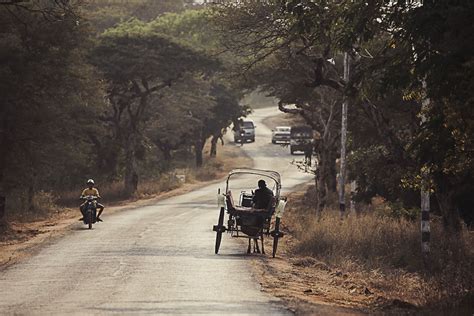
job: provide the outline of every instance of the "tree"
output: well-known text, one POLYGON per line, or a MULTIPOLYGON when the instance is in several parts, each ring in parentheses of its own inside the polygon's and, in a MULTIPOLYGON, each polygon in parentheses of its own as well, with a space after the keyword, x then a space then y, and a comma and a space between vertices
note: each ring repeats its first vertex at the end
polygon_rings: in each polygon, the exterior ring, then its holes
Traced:
MULTIPOLYGON (((239 104, 239 100, 243 97, 243 91, 233 79, 227 77, 226 73, 235 65, 234 56, 222 53, 219 43, 218 36, 212 25, 212 11, 205 9, 198 10, 188 10, 178 14, 174 13, 166 14, 159 19, 153 20, 149 26, 158 32, 162 32, 178 38, 180 42, 193 47, 198 48, 203 51, 211 58, 215 58, 220 61, 220 66, 214 74, 204 79, 209 87, 209 95, 213 98, 214 104, 210 110, 210 115, 204 116, 200 125, 202 128, 195 131, 198 136, 195 142, 196 165, 201 166, 203 161, 202 153, 206 140, 211 136, 211 156, 217 155, 217 143, 222 137, 232 122, 236 121, 239 117, 246 116, 249 112, 248 108, 239 104)), ((195 118, 199 116, 198 112, 194 111, 195 118)))
POLYGON ((100 44, 93 50, 92 61, 103 73, 108 82, 108 92, 111 109, 106 118, 115 129, 115 135, 123 143, 125 152, 125 172, 124 179, 125 195, 131 195, 136 191, 138 184, 137 159, 136 155, 144 125, 148 117, 150 104, 157 106, 157 95, 189 72, 210 72, 218 64, 203 54, 187 46, 177 43, 170 37, 156 32, 144 23, 137 20, 132 20, 107 31, 101 37, 100 44), (151 103, 151 99, 155 100, 151 103))
POLYGON ((212 83, 211 94, 216 100, 216 104, 212 110, 213 118, 206 126, 211 138, 211 142, 210 157, 216 157, 217 153, 217 143, 220 139, 223 144, 223 136, 226 132, 229 126, 238 119, 243 116, 247 116, 250 112, 250 109, 246 106, 241 106, 238 100, 241 99, 241 95, 236 95, 236 91, 228 86, 221 82, 212 83))
POLYGON ((153 141, 159 148, 163 149, 163 153, 171 159, 171 150, 175 150, 183 147, 193 147, 196 163, 199 168, 203 162, 202 150, 208 137, 207 126, 209 122, 214 117, 213 108, 217 105, 215 100, 210 93, 211 88, 209 82, 200 76, 190 74, 178 82, 166 92, 162 100, 163 106, 155 114, 151 120, 154 124, 153 141))
MULTIPOLYGON (((470 88, 472 80, 472 55, 466 52, 472 51, 472 26, 469 22, 473 15, 473 4, 468 2, 438 1, 428 1, 421 5, 417 2, 355 1, 320 1, 298 0, 294 1, 268 1, 260 3, 224 4, 218 8, 218 20, 228 33, 225 37, 227 46, 241 55, 247 70, 272 57, 278 52, 284 50, 300 58, 309 58, 313 64, 307 67, 314 73, 307 77, 306 87, 329 87, 351 99, 352 113, 362 115, 355 118, 370 123, 373 131, 378 134, 378 149, 365 152, 377 154, 373 157, 383 165, 379 159, 389 159, 400 171, 385 188, 397 188, 397 190, 379 190, 380 186, 370 180, 359 188, 359 193, 364 195, 363 188, 371 188, 372 193, 388 197, 396 192, 410 192, 418 185, 416 180, 423 165, 429 165, 434 183, 435 196, 448 229, 459 230, 457 204, 454 198, 471 179, 472 127, 471 113, 472 93, 470 88), (349 52, 354 62, 351 80, 347 84, 343 81, 337 59, 342 52, 349 52), (422 94, 431 99, 432 105, 425 114, 427 121, 419 129, 422 94), (388 108, 386 98, 391 98, 396 107, 388 108), (397 122, 390 114, 403 118, 404 122, 397 122), (427 82, 427 89, 423 92, 422 81, 427 82)), ((364 148, 356 147, 364 141, 353 137, 360 134, 357 126, 351 125, 350 136, 355 154, 364 148)), ((354 166, 353 177, 363 176, 361 169, 354 166)))
POLYGON ((178 0, 166 0, 114 1, 93 0, 88 2, 82 9, 84 15, 98 33, 100 33, 121 23, 126 22, 134 18, 146 22, 152 21, 166 13, 173 12, 179 12, 185 10, 186 1, 178 0))
POLYGON ((82 176, 90 162, 84 158, 95 154, 84 129, 100 133, 95 127, 97 114, 103 104, 101 86, 96 84, 97 73, 86 62, 84 57, 88 34, 76 13, 76 8, 65 1, 55 1, 49 5, 41 6, 45 3, 21 3, 12 1, 0 4, 0 17, 3 26, 0 36, 1 43, 0 54, 2 61, 0 65, 0 99, 2 105, 0 109, 0 147, 2 151, 0 158, 0 200, 9 202, 7 198, 27 192, 30 203, 36 191, 71 186, 77 177, 82 176))
POLYGON ((260 89, 280 100, 279 107, 281 111, 300 115, 319 137, 315 140, 318 165, 314 171, 317 193, 316 208, 319 214, 326 206, 328 192, 336 191, 336 160, 340 121, 337 115, 340 111, 337 105, 345 92, 344 83, 341 78, 342 67, 334 62, 335 57, 339 63, 340 55, 333 56, 333 60, 328 60, 330 51, 321 43, 309 45, 308 39, 294 31, 295 25, 276 2, 250 3, 242 6, 224 5, 223 11, 218 11, 216 19, 223 29, 223 41, 226 46, 240 56, 244 71, 241 75, 245 77, 246 84, 249 89, 260 89))

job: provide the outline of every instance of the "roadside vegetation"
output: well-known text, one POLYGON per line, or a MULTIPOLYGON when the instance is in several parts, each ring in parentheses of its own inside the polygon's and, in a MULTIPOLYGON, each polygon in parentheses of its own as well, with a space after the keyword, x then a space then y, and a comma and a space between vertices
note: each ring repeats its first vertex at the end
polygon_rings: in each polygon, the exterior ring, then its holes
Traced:
MULTIPOLYGON (((315 133, 313 153, 317 162, 311 171, 314 175, 314 186, 307 196, 308 205, 297 205, 287 227, 297 240, 293 253, 364 273, 368 281, 373 277, 367 271, 373 271, 386 287, 395 289, 392 297, 409 298, 419 306, 445 302, 449 299, 472 295, 472 245, 474 164, 473 55, 473 26, 474 4, 467 1, 315 1, 298 0, 233 3, 225 3, 215 7, 215 21, 221 28, 223 45, 239 57, 241 78, 246 86, 260 90, 277 99, 280 111, 300 117, 315 133), (422 253, 421 236, 421 192, 425 192, 430 209, 431 243, 429 252, 422 253), (348 104, 347 132, 347 170, 341 170, 342 103, 348 104), (341 175, 355 184, 355 190, 336 205, 341 175), (358 212, 340 220, 339 209, 344 204, 349 210, 350 200, 357 203, 358 212)), ((300 278, 300 286, 310 282, 310 276, 300 278)), ((291 282, 287 275, 283 285, 291 282)))
POLYGON ((420 208, 421 176, 428 172, 432 211, 441 215, 446 228, 455 234, 462 230, 462 219, 468 226, 472 221, 473 146, 472 67, 472 28, 470 18, 474 11, 472 3, 441 1, 418 4, 414 2, 387 3, 383 1, 375 1, 369 5, 364 2, 315 1, 282 1, 251 2, 240 5, 230 3, 216 6, 215 21, 221 28, 223 45, 239 57, 242 80, 249 87, 257 88, 278 99, 280 111, 300 116, 316 133, 314 151, 318 164, 314 171, 316 188, 315 203, 319 212, 324 212, 329 196, 337 191, 337 178, 341 141, 341 104, 345 101, 349 103, 348 124, 348 178, 358 183, 354 200, 367 203, 377 196, 406 209, 420 208), (350 73, 348 79, 343 76, 345 54, 349 60, 350 73))
POLYGON ((175 188, 180 182, 175 175, 185 175, 188 181, 213 179, 221 173, 222 162, 216 161, 219 145, 232 122, 249 113, 249 108, 240 103, 245 91, 226 75, 233 62, 229 55, 218 55, 217 36, 208 28, 209 12, 201 5, 193 5, 192 1, 32 1, 28 2, 6 1, 0 3, 0 18, 2 22, 0 54, 0 149, 0 226, 7 227, 7 220, 26 214, 39 215, 65 205, 78 204, 77 198, 87 178, 94 178, 106 202, 147 196, 175 188))
POLYGON ((379 201, 374 203, 372 207, 341 220, 337 211, 337 204, 335 200, 332 208, 318 219, 314 215, 316 211, 313 205, 311 196, 308 194, 295 196, 295 201, 287 214, 286 222, 289 230, 295 238, 290 250, 297 257, 311 257, 326 263, 330 267, 349 274, 355 284, 365 285, 370 293, 363 293, 366 297, 383 296, 385 303, 390 303, 397 299, 417 307, 454 307, 473 291, 474 277, 474 252, 472 246, 474 236, 466 230, 457 236, 447 234, 440 217, 435 217, 432 222, 432 239, 434 246, 428 260, 419 250, 420 236, 419 221, 403 213, 395 211, 393 207, 379 201))
MULTIPOLYGON (((328 306, 338 306, 341 310, 329 308, 327 314, 336 313, 349 314, 356 312, 395 315, 467 315, 472 314, 474 274, 472 270, 474 263, 474 252, 472 246, 474 235, 466 231, 458 237, 451 236, 445 231, 441 218, 435 217, 432 224, 432 240, 438 245, 432 250, 428 262, 419 250, 420 229, 418 221, 413 221, 394 212, 382 200, 374 201, 373 208, 349 216, 342 221, 339 216, 337 198, 331 198, 327 211, 318 221, 311 194, 302 189, 288 195, 290 202, 283 219, 285 235, 279 246, 279 255, 276 259, 255 257, 256 274, 263 290, 283 299, 292 310, 301 315, 316 314, 328 306)), ((314 185, 308 191, 314 193, 314 185)), ((272 247, 269 240, 266 247, 272 247)))
MULTIPOLYGON (((139 183, 137 190, 132 197, 124 195, 123 182, 117 181, 103 184, 99 187, 103 202, 111 209, 124 203, 133 203, 139 200, 152 200, 164 194, 173 194, 199 186, 204 183, 222 178, 231 170, 240 166, 253 164, 251 159, 243 155, 239 147, 231 146, 222 146, 218 157, 206 160, 200 168, 195 167, 192 154, 187 162, 183 161, 180 168, 173 168, 168 171, 160 173, 156 178, 149 177, 139 183)), ((6 214, 6 219, 9 224, 6 228, 11 228, 4 231, 7 239, 14 239, 14 236, 6 236, 12 233, 12 227, 17 229, 18 233, 22 234, 23 227, 34 227, 34 225, 25 225, 29 222, 40 221, 57 218, 76 218, 78 214, 78 195, 83 188, 80 182, 75 189, 60 192, 42 191, 36 192, 33 199, 33 208, 29 208, 28 201, 25 196, 18 196, 10 202, 14 211, 6 214)), ((210 144, 204 147, 204 153, 209 154, 210 144)))

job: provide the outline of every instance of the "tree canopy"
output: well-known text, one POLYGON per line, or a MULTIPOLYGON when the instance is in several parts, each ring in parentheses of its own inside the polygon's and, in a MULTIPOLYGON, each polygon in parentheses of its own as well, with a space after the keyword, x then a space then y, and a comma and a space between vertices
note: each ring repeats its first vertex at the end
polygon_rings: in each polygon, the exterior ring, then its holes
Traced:
POLYGON ((238 103, 242 93, 221 75, 224 71, 222 60, 214 54, 217 41, 211 32, 203 32, 208 13, 187 1, 92 1, 86 4, 64 1, 24 3, 9 2, 0 4, 0 14, 2 21, 0 56, 0 97, 2 104, 0 111, 0 140, 2 151, 0 162, 0 196, 2 201, 7 197, 7 209, 31 208, 34 195, 43 190, 61 193, 82 186, 84 178, 95 178, 100 181, 124 181, 124 191, 128 196, 134 193, 141 177, 158 176, 173 166, 174 152, 193 149, 198 166, 203 163, 203 147, 208 138, 219 139, 233 120, 248 112, 238 103), (151 166, 154 172, 143 172, 151 166))
MULTIPOLYGON (((334 101, 342 97, 351 100, 349 131, 350 147, 350 176, 358 182, 358 198, 368 200, 377 195, 407 207, 418 206, 421 170, 429 168, 436 209, 442 214, 447 227, 459 229, 458 213, 472 213, 472 208, 466 208, 472 177, 472 68, 472 19, 474 11, 472 3, 452 1, 397 2, 377 1, 312 1, 308 0, 276 1, 228 3, 216 6, 216 21, 221 27, 223 44, 241 57, 241 68, 248 84, 258 87, 279 97, 282 109, 305 116, 312 103, 317 111, 324 111, 327 103, 321 101, 315 93, 326 91, 325 96, 334 101), (351 59, 351 74, 347 83, 343 80, 342 53, 348 53, 351 59), (297 107, 290 111, 284 104, 297 107)), ((333 154, 330 163, 335 166, 337 155, 333 154)), ((314 149, 319 156, 323 147, 314 149)), ((318 115, 308 121, 318 122, 318 115)))

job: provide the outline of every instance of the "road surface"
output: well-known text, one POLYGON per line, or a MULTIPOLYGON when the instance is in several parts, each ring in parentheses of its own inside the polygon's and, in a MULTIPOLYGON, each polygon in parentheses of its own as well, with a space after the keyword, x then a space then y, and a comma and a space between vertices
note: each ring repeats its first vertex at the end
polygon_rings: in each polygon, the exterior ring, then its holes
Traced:
MULTIPOLYGON (((71 228, 71 232, 64 237, 44 246, 36 255, 0 272, 0 315, 17 314, 172 314, 271 314, 282 315, 289 314, 278 300, 260 291, 258 283, 254 280, 248 258, 245 254, 246 246, 224 234, 219 255, 214 255, 215 234, 211 228, 217 221, 216 191, 224 184, 214 184, 186 194, 161 201, 155 205, 109 215, 104 213, 104 223, 97 224, 93 230, 88 230, 79 222, 71 228)), ((262 119, 277 113, 277 109, 260 109, 251 116, 257 126, 255 143, 246 144, 242 147, 255 161, 255 168, 274 169, 281 173, 284 190, 289 190, 296 185, 310 180, 310 176, 297 171, 289 162, 293 159, 289 154, 289 149, 270 143, 270 130, 261 123, 262 119)))

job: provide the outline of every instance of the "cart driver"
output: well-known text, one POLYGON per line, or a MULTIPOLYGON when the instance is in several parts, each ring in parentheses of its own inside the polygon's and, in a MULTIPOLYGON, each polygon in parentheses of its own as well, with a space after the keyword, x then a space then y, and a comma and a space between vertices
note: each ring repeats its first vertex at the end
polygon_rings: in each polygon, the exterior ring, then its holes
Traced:
POLYGON ((253 197, 253 207, 257 209, 267 209, 270 202, 273 196, 274 196, 273 191, 268 188, 267 187, 266 182, 263 180, 259 180, 258 183, 258 189, 255 190, 255 193, 253 197))

